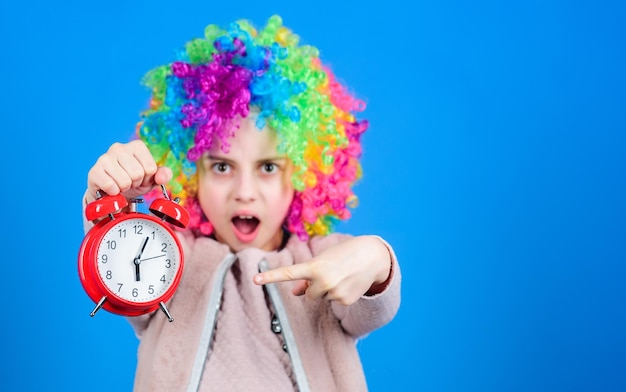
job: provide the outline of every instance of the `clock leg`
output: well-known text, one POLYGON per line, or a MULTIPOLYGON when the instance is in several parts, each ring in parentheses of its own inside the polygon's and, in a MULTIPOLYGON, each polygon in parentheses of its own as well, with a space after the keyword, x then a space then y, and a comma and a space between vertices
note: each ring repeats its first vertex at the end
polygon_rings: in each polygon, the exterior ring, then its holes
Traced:
POLYGON ((106 300, 108 298, 105 296, 103 296, 97 304, 95 308, 94 308, 90 314, 91 317, 95 316, 96 312, 100 309, 106 300))
POLYGON ((164 303, 162 302, 160 302, 159 305, 161 309, 165 314, 168 319, 169 323, 170 322, 174 321, 173 317, 171 316, 164 303))

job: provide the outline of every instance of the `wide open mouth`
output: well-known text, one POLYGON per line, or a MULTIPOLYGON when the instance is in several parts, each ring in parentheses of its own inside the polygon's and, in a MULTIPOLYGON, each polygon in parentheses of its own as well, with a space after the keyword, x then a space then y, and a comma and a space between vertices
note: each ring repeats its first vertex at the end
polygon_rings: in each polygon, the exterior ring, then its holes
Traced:
POLYGON ((249 234, 254 232, 260 223, 259 219, 253 216, 247 215, 237 216, 232 218, 232 222, 236 230, 244 234, 249 234))

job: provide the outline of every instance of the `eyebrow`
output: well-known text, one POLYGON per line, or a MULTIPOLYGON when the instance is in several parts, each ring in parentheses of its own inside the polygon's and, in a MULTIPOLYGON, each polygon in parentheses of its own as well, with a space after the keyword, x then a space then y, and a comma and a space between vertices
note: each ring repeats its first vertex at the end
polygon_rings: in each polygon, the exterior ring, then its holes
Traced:
POLYGON ((221 156, 217 156, 209 154, 202 159, 209 161, 221 161, 232 162, 232 161, 225 157, 221 156))
MULTIPOLYGON (((272 157, 264 158, 257 161, 258 163, 273 162, 278 162, 289 161, 288 157, 284 156, 274 156, 272 157)), ((211 161, 222 161, 230 164, 234 162, 234 161, 224 156, 219 156, 208 154, 205 159, 211 161)))

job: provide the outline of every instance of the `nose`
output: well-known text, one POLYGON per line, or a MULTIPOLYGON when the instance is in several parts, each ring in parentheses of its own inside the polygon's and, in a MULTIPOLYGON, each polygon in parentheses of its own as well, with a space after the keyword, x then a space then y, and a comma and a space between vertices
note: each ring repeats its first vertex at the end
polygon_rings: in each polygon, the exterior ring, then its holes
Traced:
POLYGON ((234 194, 236 200, 241 202, 248 203, 253 201, 257 199, 258 193, 258 185, 254 173, 249 171, 240 171, 235 182, 235 187, 234 194))

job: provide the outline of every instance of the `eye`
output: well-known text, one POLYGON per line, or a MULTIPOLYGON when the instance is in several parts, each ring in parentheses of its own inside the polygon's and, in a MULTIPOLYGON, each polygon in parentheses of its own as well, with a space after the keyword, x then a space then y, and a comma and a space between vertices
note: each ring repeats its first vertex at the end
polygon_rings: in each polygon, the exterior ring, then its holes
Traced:
POLYGON ((267 162, 269 163, 264 163, 261 168, 261 171, 266 174, 270 174, 275 172, 278 171, 278 165, 274 164, 276 163, 267 162))
POLYGON ((216 173, 227 173, 231 171, 230 165, 224 162, 219 162, 212 165, 211 166, 211 170, 216 173))

